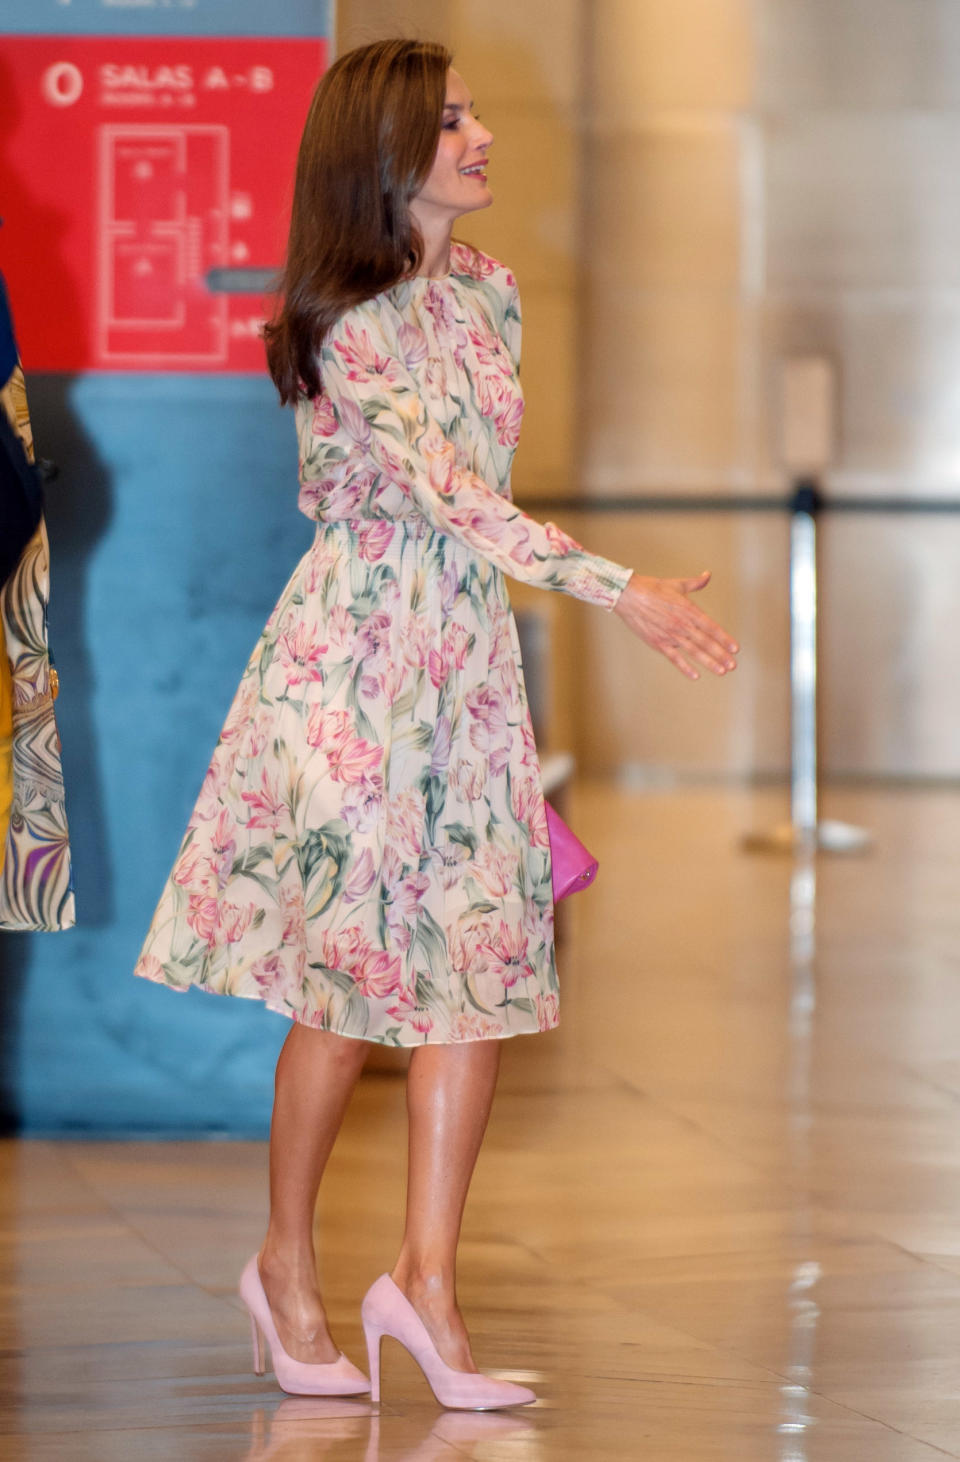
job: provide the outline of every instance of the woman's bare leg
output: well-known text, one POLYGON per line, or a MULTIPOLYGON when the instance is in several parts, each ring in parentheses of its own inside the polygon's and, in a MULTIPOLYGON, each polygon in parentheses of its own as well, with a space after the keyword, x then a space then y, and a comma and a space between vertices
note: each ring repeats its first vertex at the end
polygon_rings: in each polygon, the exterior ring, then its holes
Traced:
POLYGON ((444 1361, 458 1370, 475 1371, 469 1340, 456 1300, 456 1254, 466 1197, 491 1108, 499 1068, 500 1041, 490 1040, 453 1045, 418 1046, 412 1054, 408 1079, 409 1160, 406 1220, 401 1251, 391 1276, 420 1314, 444 1361))
POLYGON ((293 1024, 277 1063, 270 1145, 270 1221, 260 1257, 261 1278, 282 1345, 295 1360, 323 1364, 334 1361, 339 1353, 330 1336, 318 1285, 313 1240, 313 1222, 319 1184, 351 1094, 370 1048, 367 1042, 293 1024))

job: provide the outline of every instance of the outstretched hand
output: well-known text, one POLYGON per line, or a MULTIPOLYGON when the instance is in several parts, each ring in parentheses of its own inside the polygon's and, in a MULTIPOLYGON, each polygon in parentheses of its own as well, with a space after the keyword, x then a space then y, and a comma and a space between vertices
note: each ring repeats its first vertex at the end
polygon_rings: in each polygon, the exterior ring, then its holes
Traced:
POLYGON ((660 652, 690 680, 699 679, 698 665, 720 676, 735 669, 739 645, 714 621, 696 606, 688 596, 703 589, 710 580, 710 572, 706 571, 693 578, 663 579, 633 574, 623 591, 614 610, 633 633, 652 648, 660 652))

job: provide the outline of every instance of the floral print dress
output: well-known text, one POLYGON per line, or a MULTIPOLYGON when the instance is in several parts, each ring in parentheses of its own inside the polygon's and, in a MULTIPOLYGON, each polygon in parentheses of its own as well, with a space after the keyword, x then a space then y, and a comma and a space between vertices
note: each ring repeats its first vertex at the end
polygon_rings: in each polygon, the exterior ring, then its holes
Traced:
POLYGON ((536 523, 510 503, 510 472, 523 410, 518 374, 521 315, 512 273, 467 245, 453 244, 449 276, 412 278, 344 314, 321 348, 323 395, 297 404, 301 509, 318 523, 315 541, 293 573, 246 668, 135 972, 165 985, 260 999, 273 1009, 316 1028, 396 1046, 498 1038, 553 1028, 558 1019, 550 856, 539 770, 504 574, 612 609, 631 571, 588 553, 553 525, 536 523))

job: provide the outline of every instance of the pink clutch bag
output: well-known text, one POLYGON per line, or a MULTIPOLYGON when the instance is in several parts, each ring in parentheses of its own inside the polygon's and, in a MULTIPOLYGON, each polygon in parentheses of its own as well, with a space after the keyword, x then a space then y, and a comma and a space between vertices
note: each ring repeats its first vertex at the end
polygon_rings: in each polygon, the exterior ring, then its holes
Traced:
POLYGON ((593 882, 598 871, 598 861, 580 841, 551 805, 545 801, 546 818, 551 852, 553 898, 557 902, 593 882))

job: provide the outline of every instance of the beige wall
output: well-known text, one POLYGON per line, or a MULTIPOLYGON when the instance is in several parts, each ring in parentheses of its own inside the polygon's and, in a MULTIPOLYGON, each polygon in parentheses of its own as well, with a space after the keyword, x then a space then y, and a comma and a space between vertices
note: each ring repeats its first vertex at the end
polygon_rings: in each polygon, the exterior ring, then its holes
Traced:
MULTIPOLYGON (((762 140, 752 108, 757 74, 756 6, 749 0, 602 0, 592 7, 584 93, 584 247, 583 388, 579 420, 583 490, 588 494, 756 492, 759 472, 760 358, 762 140)), ((590 544, 651 574, 691 574, 710 566, 715 582, 703 597, 704 607, 735 630, 746 648, 736 677, 689 686, 671 667, 630 642, 619 626, 591 616, 581 626, 586 704, 600 708, 578 742, 582 762, 597 770, 625 769, 638 777, 776 772, 785 768, 788 748, 787 637, 784 619, 787 531, 774 515, 729 516, 680 513, 595 517, 581 527, 590 544)))
MULTIPOLYGON (((822 351, 837 362, 840 382, 838 452, 827 483, 832 495, 955 493, 960 475, 960 10, 955 0, 460 0, 385 5, 353 0, 339 6, 341 46, 400 29, 446 40, 496 135, 493 209, 464 223, 463 232, 510 263, 520 277, 525 317, 524 383, 529 405, 514 486, 528 500, 547 493, 781 493, 775 382, 784 355, 822 351)), ((610 616, 565 602, 549 603, 557 652, 558 734, 592 770, 626 769, 642 777, 783 772, 788 756, 786 525, 777 515, 596 514, 571 517, 570 526, 594 548, 653 574, 715 570, 705 601, 745 642, 741 670, 729 681, 692 687, 629 639, 610 616)), ((960 739, 951 733, 960 705, 941 645, 956 614, 958 519, 831 516, 822 522, 822 761, 828 770, 930 775, 960 775, 960 739)))

